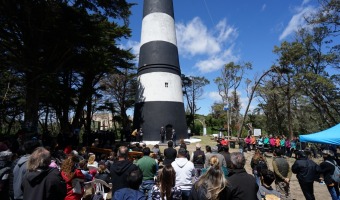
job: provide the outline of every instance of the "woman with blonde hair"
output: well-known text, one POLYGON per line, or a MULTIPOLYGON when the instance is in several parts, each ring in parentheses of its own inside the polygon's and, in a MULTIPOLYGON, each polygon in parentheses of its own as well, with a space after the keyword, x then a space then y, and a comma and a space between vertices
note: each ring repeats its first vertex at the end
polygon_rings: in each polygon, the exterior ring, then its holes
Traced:
POLYGON ((166 165, 162 170, 159 176, 159 181, 158 185, 154 185, 152 189, 152 195, 151 195, 153 200, 181 200, 182 193, 179 187, 175 187, 176 177, 176 173, 174 169, 171 165, 166 165))
POLYGON ((191 190, 191 193, 189 199, 196 200, 213 200, 226 199, 230 199, 231 195, 228 185, 227 179, 226 179, 223 171, 219 164, 218 157, 214 156, 210 158, 210 160, 211 166, 209 167, 207 172, 201 176, 197 182, 194 185, 191 190))
POLYGON ((67 196, 66 194, 65 200, 79 200, 83 197, 84 190, 82 182, 84 182, 85 177, 84 175, 78 167, 78 163, 79 161, 78 157, 74 156, 69 156, 68 158, 63 161, 61 168, 61 174, 66 184, 67 192, 67 196))
MULTIPOLYGON (((201 174, 205 174, 210 168, 211 167, 217 164, 218 166, 219 164, 219 158, 218 160, 217 156, 212 156, 209 160, 209 166, 207 168, 203 168, 201 171, 201 174)), ((226 179, 228 176, 229 172, 227 168, 223 166, 221 166, 221 169, 226 179)))

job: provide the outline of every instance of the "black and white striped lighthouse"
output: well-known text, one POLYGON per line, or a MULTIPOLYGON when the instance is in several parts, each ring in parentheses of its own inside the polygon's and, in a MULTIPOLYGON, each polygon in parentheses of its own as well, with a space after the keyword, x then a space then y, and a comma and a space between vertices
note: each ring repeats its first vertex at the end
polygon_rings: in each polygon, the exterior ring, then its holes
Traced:
POLYGON ((187 134, 187 128, 184 108, 182 87, 181 72, 179 62, 175 28, 173 4, 172 0, 144 0, 140 54, 139 53, 138 81, 139 85, 134 114, 134 128, 142 128, 144 133, 144 141, 160 141, 160 128, 163 126, 166 130, 168 140, 172 129, 175 129, 177 140, 186 138, 187 134))

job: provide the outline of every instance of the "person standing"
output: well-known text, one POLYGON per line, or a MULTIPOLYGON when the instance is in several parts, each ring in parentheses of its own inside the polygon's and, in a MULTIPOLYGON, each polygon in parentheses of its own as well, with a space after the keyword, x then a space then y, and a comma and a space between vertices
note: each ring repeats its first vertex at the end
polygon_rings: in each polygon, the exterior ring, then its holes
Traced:
POLYGON ((126 179, 128 184, 128 187, 125 187, 118 190, 114 193, 113 198, 115 200, 146 200, 144 193, 140 192, 139 189, 143 179, 143 175, 140 169, 135 170, 130 172, 129 173, 126 179))
POLYGON ((138 132, 138 142, 142 142, 143 140, 143 131, 141 127, 138 132))
POLYGON ((292 172, 288 162, 287 161, 283 156, 283 152, 281 149, 277 148, 274 152, 274 157, 272 162, 274 174, 275 174, 275 180, 276 190, 280 192, 282 194, 282 198, 285 199, 291 199, 290 194, 290 181, 292 174, 292 172))
POLYGON ((225 167, 227 167, 225 158, 224 157, 222 154, 218 153, 218 148, 217 146, 213 146, 211 149, 212 152, 210 154, 206 154, 205 167, 206 167, 210 166, 209 161, 212 156, 216 156, 219 160, 219 165, 225 167))
POLYGON ((229 174, 229 178, 228 180, 230 184, 231 188, 231 199, 246 200, 257 200, 257 194, 259 187, 256 182, 254 177, 246 172, 245 168, 244 167, 246 162, 245 158, 243 154, 239 152, 232 152, 231 155, 232 169, 229 174))
POLYGON ((317 177, 320 171, 320 167, 313 161, 307 158, 309 157, 302 151, 299 151, 296 156, 296 160, 292 166, 292 171, 297 177, 299 184, 304 195, 306 199, 307 200, 315 200, 313 184, 317 177))
POLYGON ((171 166, 175 169, 176 175, 176 182, 175 186, 181 188, 182 192, 182 200, 188 200, 192 186, 192 179, 195 175, 195 171, 194 164, 186 158, 186 151, 183 147, 178 150, 178 158, 176 158, 174 162, 172 162, 171 166))
POLYGON ((259 149, 258 148, 255 152, 255 153, 251 160, 251 165, 252 171, 257 183, 260 187, 261 183, 260 182, 261 174, 262 170, 267 169, 268 169, 267 164, 265 157, 264 157, 259 149))
POLYGON ((157 164, 155 160, 156 159, 151 158, 150 155, 151 152, 149 147, 147 147, 142 150, 144 156, 140 159, 137 161, 137 165, 141 170, 143 173, 143 181, 140 187, 140 191, 146 194, 147 198, 150 199, 151 199, 151 190, 154 185, 155 185, 154 178, 156 174, 157 170, 157 164))
POLYGON ((173 143, 172 141, 168 141, 168 148, 164 149, 164 158, 163 165, 171 165, 171 163, 175 160, 177 156, 177 152, 176 149, 173 148, 173 143))
POLYGON ((334 173, 336 162, 333 158, 334 153, 330 150, 323 150, 322 153, 324 161, 321 164, 320 162, 321 173, 322 173, 324 178, 323 178, 329 192, 331 196, 332 200, 338 200, 339 198, 339 183, 333 180, 331 176, 334 173))
POLYGON ((172 134, 171 138, 173 142, 175 147, 176 147, 176 142, 177 136, 175 130, 176 129, 172 129, 172 134))
POLYGON ((174 169, 171 165, 166 165, 161 171, 160 175, 159 176, 159 182, 158 184, 153 186, 152 191, 152 199, 155 200, 162 200, 166 199, 177 200, 181 200, 182 198, 182 193, 180 188, 175 186, 176 180, 176 173, 174 169))
POLYGON ((198 142, 196 145, 196 151, 193 152, 192 159, 193 164, 194 162, 195 172, 195 179, 197 180, 198 178, 201 174, 201 169, 204 168, 205 159, 205 155, 204 151, 201 150, 201 146, 198 142))
POLYGON ((66 195, 66 186, 61 177, 58 169, 54 168, 50 168, 49 165, 51 162, 51 156, 49 151, 42 147, 38 147, 30 156, 27 162, 27 172, 24 176, 22 181, 23 199, 28 200, 63 200, 66 195))
POLYGON ((161 143, 164 143, 165 135, 166 133, 164 127, 162 126, 160 131, 161 143))
POLYGON ((78 157, 74 156, 69 156, 68 158, 63 161, 61 168, 61 175, 64 180, 66 184, 66 188, 67 192, 65 199, 66 200, 79 200, 83 197, 84 191, 83 184, 82 184, 85 180, 85 176, 82 172, 78 167, 79 160, 78 157))
POLYGON ((120 146, 117 154, 118 160, 111 165, 110 171, 112 183, 112 196, 119 189, 127 187, 129 187, 126 177, 128 176, 131 171, 139 170, 139 168, 134 164, 130 161, 128 159, 128 148, 125 146, 120 146))

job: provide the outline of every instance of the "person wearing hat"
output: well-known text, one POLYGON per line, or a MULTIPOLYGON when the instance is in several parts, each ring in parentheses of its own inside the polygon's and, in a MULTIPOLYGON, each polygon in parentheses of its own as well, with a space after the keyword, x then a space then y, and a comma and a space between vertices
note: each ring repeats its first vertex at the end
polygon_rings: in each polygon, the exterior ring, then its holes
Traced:
POLYGON ((313 184, 316 178, 317 179, 318 179, 320 168, 314 161, 310 160, 306 154, 302 151, 298 151, 297 153, 296 151, 296 157, 297 159, 292 166, 292 172, 297 175, 296 176, 297 178, 302 191, 306 199, 307 200, 315 200, 313 184))
POLYGON ((221 168, 221 166, 226 167, 227 167, 225 158, 224 157, 222 154, 218 153, 218 147, 216 146, 212 146, 211 149, 212 152, 210 154, 206 154, 205 162, 205 166, 206 168, 210 166, 209 161, 212 156, 216 156, 219 160, 219 164, 221 168))
POLYGON ((323 179, 331 196, 332 200, 338 200, 339 194, 339 183, 333 180, 331 177, 335 169, 335 166, 336 162, 333 158, 333 152, 329 150, 323 150, 322 153, 324 161, 321 163, 320 164, 321 172, 323 175, 323 179))

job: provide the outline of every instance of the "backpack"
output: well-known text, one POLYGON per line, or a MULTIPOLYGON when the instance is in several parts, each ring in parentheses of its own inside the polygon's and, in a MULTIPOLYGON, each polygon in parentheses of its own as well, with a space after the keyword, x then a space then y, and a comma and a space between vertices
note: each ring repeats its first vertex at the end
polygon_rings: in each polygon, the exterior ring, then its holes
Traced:
POLYGON ((333 174, 332 173, 331 177, 335 182, 340 182, 340 168, 336 163, 335 161, 334 163, 328 160, 325 161, 331 164, 335 167, 333 174))
POLYGON ((258 163, 256 165, 256 170, 259 175, 261 175, 262 170, 268 169, 267 163, 263 160, 258 160, 258 163))

